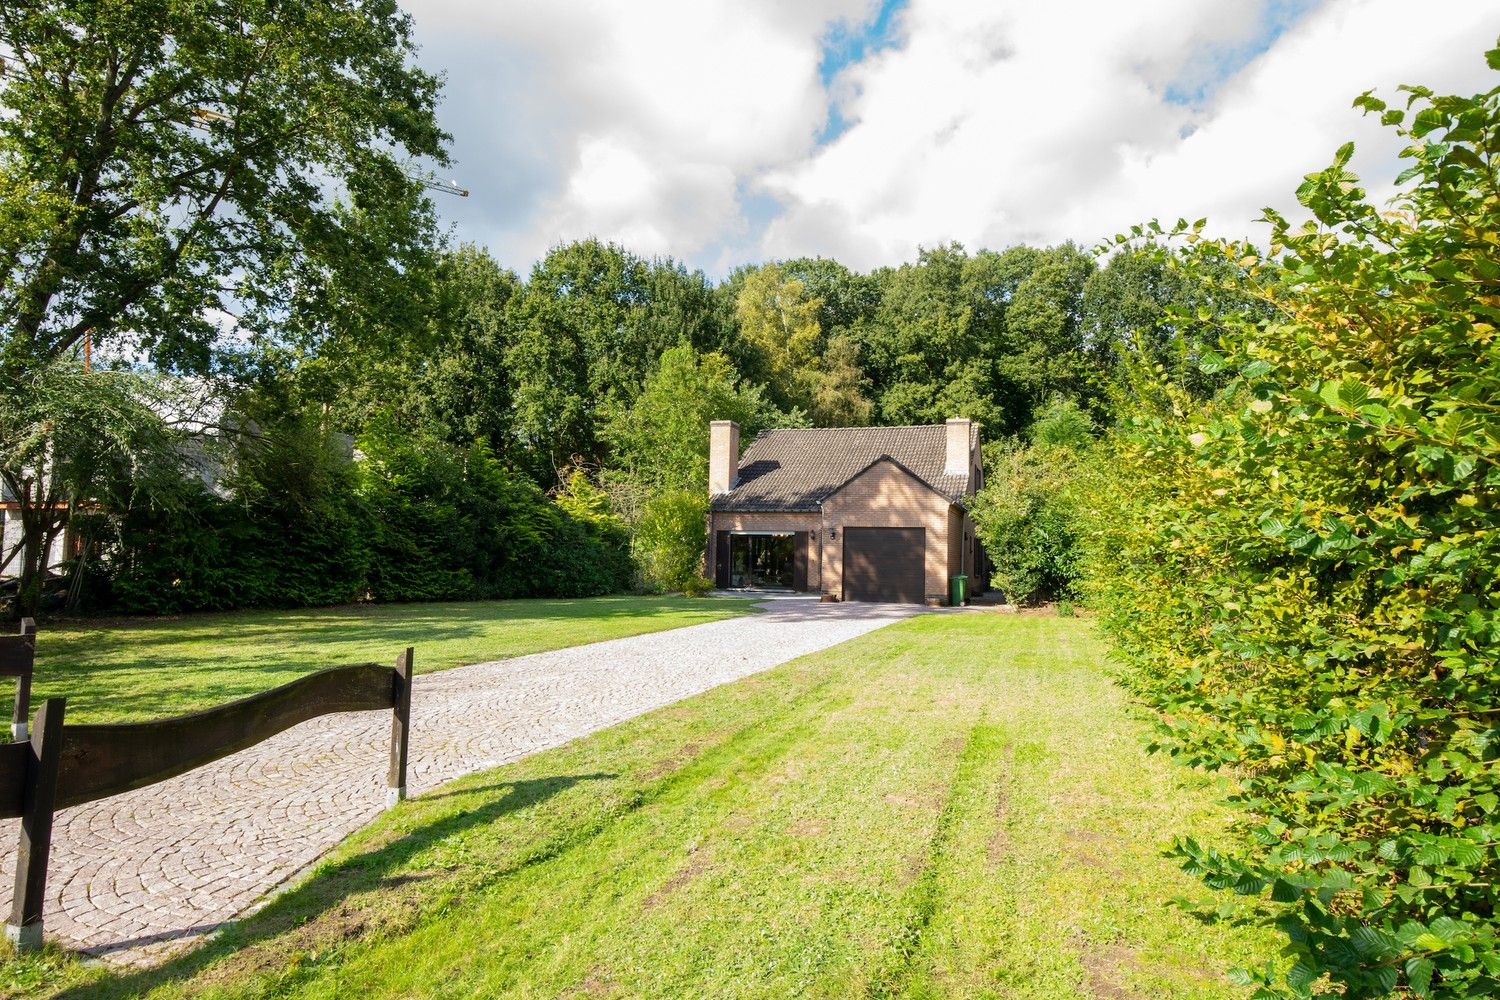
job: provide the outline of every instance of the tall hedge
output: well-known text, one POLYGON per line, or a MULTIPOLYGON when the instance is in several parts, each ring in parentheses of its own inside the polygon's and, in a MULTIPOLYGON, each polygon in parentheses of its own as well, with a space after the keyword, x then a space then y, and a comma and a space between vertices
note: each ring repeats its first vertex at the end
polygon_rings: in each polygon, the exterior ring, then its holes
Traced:
POLYGON ((364 600, 385 602, 555 596, 591 596, 628 590, 634 573, 624 529, 603 510, 570 501, 585 486, 574 482, 568 495, 556 502, 528 479, 503 467, 482 443, 463 448, 377 429, 362 439, 356 461, 336 453, 324 436, 295 425, 268 432, 240 446, 222 496, 202 488, 176 506, 133 512, 124 519, 114 564, 113 596, 122 610, 147 613, 325 605, 364 600))
POLYGON ((1207 408, 1178 393, 1177 409, 1139 418, 1115 439, 1113 468, 1100 475, 1089 537, 1092 598, 1126 660, 1128 681, 1157 718, 1157 745, 1181 761, 1227 775, 1239 810, 1233 847, 1218 850, 1184 839, 1175 846, 1186 867, 1214 888, 1258 898, 1286 937, 1284 961, 1237 973, 1263 997, 1476 997, 1500 993, 1500 941, 1495 933, 1500 830, 1500 350, 1500 90, 1465 99, 1409 87, 1406 107, 1392 108, 1367 94, 1355 103, 1404 135, 1409 166, 1396 210, 1371 204, 1348 169, 1350 145, 1297 192, 1314 221, 1297 227, 1271 212, 1271 253, 1182 233, 1195 248, 1176 260, 1195 279, 1231 268, 1241 276, 1227 292, 1262 298, 1274 318, 1230 325, 1222 353, 1204 355, 1203 370, 1233 379, 1207 408))

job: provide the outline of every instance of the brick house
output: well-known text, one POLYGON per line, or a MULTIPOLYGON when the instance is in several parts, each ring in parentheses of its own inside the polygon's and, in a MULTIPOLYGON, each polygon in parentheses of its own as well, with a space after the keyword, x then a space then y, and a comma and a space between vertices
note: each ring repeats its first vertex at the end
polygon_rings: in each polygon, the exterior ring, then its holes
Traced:
POLYGON ((955 418, 941 425, 853 428, 780 429, 763 432, 740 456, 738 425, 715 420, 710 427, 708 574, 720 588, 782 589, 819 593, 836 600, 947 603, 951 576, 968 575, 971 593, 980 591, 989 571, 965 502, 984 484, 978 427, 969 420, 955 418))

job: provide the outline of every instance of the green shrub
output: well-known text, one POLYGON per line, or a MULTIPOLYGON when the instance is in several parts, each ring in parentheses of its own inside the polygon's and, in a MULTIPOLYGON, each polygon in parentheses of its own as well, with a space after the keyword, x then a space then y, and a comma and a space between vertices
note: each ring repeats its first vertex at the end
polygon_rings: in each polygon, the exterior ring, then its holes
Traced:
POLYGON ((661 492, 647 500, 635 528, 633 544, 643 583, 649 589, 669 591, 686 591, 695 587, 703 575, 703 562, 706 540, 707 493, 691 489, 675 489, 661 492))
POLYGON ((301 424, 267 430, 240 447, 227 478, 228 498, 197 489, 174 507, 132 512, 124 519, 115 560, 114 596, 122 610, 145 613, 325 605, 363 600, 412 601, 555 596, 595 596, 629 589, 634 570, 625 529, 590 484, 574 482, 553 502, 533 482, 503 467, 482 443, 464 449, 376 425, 360 442, 361 459, 351 463, 328 439, 301 424))
POLYGON ((272 429, 241 444, 232 457, 227 482, 233 494, 224 498, 190 482, 171 505, 133 508, 121 518, 118 544, 112 556, 114 601, 126 612, 159 614, 201 610, 338 604, 362 597, 370 554, 366 540, 374 528, 367 510, 354 494, 354 475, 330 439, 299 424, 272 429))
POLYGON ((1176 265, 1191 272, 1240 273, 1234 294, 1250 292, 1272 306, 1275 319, 1226 329, 1223 352, 1203 355, 1205 372, 1232 376, 1218 400, 1204 408, 1178 392, 1177 411, 1142 415, 1113 443, 1113 466, 1096 468, 1088 539, 1092 601, 1127 661, 1129 682, 1158 718, 1156 744, 1184 763, 1219 771, 1233 781, 1237 841, 1223 850, 1179 840, 1176 853, 1211 887, 1258 898, 1287 937, 1285 964, 1237 973, 1263 997, 1407 995, 1455 1000, 1500 992, 1496 875, 1500 873, 1500 689, 1495 668, 1500 626, 1500 297, 1500 197, 1493 136, 1500 133, 1500 89, 1468 100, 1414 89, 1409 111, 1389 109, 1368 95, 1356 103, 1402 129, 1411 166, 1398 213, 1368 204, 1348 168, 1351 146, 1298 191, 1315 222, 1295 229, 1272 212, 1272 257, 1241 244, 1198 242, 1176 265))
POLYGON ((974 497, 971 508, 977 533, 992 564, 991 586, 1003 592, 1012 603, 1029 604, 1070 595, 1078 572, 1074 503, 1069 489, 1079 457, 1067 447, 1036 447, 1025 449, 992 449, 986 460, 986 486, 974 497))
POLYGON ((700 575, 695 577, 688 579, 681 589, 685 597, 701 597, 713 590, 715 585, 709 578, 700 575))

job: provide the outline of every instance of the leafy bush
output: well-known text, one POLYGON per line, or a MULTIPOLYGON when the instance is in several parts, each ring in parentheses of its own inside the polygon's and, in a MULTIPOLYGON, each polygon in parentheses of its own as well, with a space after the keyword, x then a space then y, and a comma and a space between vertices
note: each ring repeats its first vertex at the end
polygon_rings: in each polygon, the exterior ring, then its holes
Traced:
POLYGON ((704 575, 699 575, 686 581, 681 591, 685 597, 701 597, 713 590, 715 583, 704 575))
POLYGON ((644 585, 649 589, 686 592, 698 587, 703 575, 703 556, 706 546, 706 522, 708 498, 705 490, 675 489, 659 493, 646 502, 635 527, 634 549, 644 585))
POLYGON ((482 443, 464 449, 376 425, 360 442, 361 459, 352 463, 322 434, 296 423, 264 433, 241 446, 227 483, 229 498, 198 489, 183 504, 127 515, 122 528, 113 593, 126 611, 160 613, 194 610, 325 605, 361 600, 404 601, 550 596, 591 596, 622 591, 631 585, 633 570, 625 531, 590 483, 573 481, 554 504, 533 482, 504 468, 482 443))
POLYGON ((1199 242, 1175 264, 1190 273, 1240 274, 1234 294, 1251 293, 1270 305, 1275 319, 1232 323, 1202 368, 1232 381, 1207 407, 1179 391, 1172 411, 1142 415, 1114 442, 1113 463, 1095 475, 1088 586, 1128 665, 1129 682, 1158 718, 1156 744, 1183 762, 1229 775, 1239 811, 1234 845, 1221 851, 1184 839, 1175 846, 1186 867, 1212 887, 1260 898, 1286 936, 1286 966, 1239 972, 1264 997, 1409 995, 1453 999, 1500 993, 1496 874, 1500 872, 1500 686, 1495 682, 1500 610, 1500 336, 1499 198, 1493 136, 1500 132, 1500 89, 1474 98, 1442 97, 1411 87, 1408 110, 1390 109, 1368 94, 1355 103, 1400 129, 1411 142, 1399 213, 1370 206, 1347 168, 1351 146, 1298 191, 1316 221, 1296 229, 1273 212, 1271 257, 1242 244, 1199 242))
POLYGON ((1028 434, 1034 446, 1045 449, 1062 447, 1077 450, 1085 448, 1093 439, 1094 427, 1092 420, 1071 399, 1057 398, 1043 408, 1029 430, 1028 434))
POLYGON ((1093 436, 1093 423, 1072 400, 1057 399, 1043 408, 1028 433, 1033 443, 1028 449, 1001 442, 986 449, 986 487, 975 496, 971 509, 977 532, 993 565, 990 583, 1015 603, 1026 604, 1071 596, 1079 573, 1075 502, 1073 483, 1086 459, 1093 436))
POLYGON ((1027 604, 1072 596, 1079 569, 1075 501, 1072 485, 1085 458, 1067 446, 1034 446, 1028 449, 1002 445, 986 450, 986 486, 974 497, 971 507, 976 532, 992 564, 990 584, 1014 603, 1027 604))
POLYGON ((349 602, 363 595, 369 551, 366 540, 372 529, 368 511, 356 500, 352 470, 336 452, 336 443, 301 424, 272 429, 237 448, 227 481, 234 494, 225 499, 196 484, 186 484, 183 495, 172 503, 132 509, 122 518, 112 594, 122 609, 134 613, 174 613, 193 610, 226 610, 245 607, 321 605, 349 602))

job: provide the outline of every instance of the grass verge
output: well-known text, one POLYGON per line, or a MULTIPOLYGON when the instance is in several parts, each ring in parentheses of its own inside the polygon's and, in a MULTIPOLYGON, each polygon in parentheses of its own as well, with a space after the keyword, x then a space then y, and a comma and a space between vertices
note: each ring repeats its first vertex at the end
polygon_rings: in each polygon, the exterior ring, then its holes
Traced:
POLYGON ((358 662, 391 663, 406 645, 415 646, 418 673, 725 619, 749 612, 751 603, 738 599, 623 596, 565 600, 531 600, 355 606, 287 611, 253 611, 160 618, 45 622, 40 631, 33 705, 48 696, 67 695, 69 722, 135 721, 200 709, 271 688, 318 669, 358 662))
POLYGON ((0 966, 11 995, 67 997, 784 997, 1227 998, 1245 995, 1222 976, 1226 966, 1262 961, 1276 946, 1268 934, 1233 922, 1199 923, 1167 903, 1198 888, 1159 851, 1170 831, 1214 842, 1226 819, 1208 782, 1144 754, 1122 696, 1101 670, 1101 649, 1085 621, 977 614, 921 616, 491 772, 472 776, 400 807, 346 843, 305 880, 213 941, 158 969, 133 974, 88 968, 55 951, 0 966))

